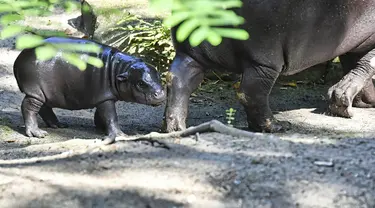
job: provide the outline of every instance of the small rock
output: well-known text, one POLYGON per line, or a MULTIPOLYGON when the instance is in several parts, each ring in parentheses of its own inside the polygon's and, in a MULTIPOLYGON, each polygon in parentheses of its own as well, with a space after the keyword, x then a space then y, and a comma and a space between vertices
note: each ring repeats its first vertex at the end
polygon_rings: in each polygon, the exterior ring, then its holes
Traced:
POLYGON ((242 182, 238 179, 236 179, 232 182, 236 185, 238 185, 242 182))
POLYGON ((328 167, 333 167, 334 165, 333 161, 314 161, 314 165, 328 167))

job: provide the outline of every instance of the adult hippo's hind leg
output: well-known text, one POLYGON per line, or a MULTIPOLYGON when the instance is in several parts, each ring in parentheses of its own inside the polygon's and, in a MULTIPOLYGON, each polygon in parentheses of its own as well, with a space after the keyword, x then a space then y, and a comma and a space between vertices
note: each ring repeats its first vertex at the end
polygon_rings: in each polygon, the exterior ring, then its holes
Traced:
POLYGON ((104 124, 107 135, 104 140, 104 143, 109 144, 115 142, 116 137, 121 136, 126 136, 121 130, 118 124, 118 120, 114 101, 110 100, 107 101, 105 101, 97 106, 97 110, 98 120, 100 117, 100 121, 103 125, 104 124))
POLYGON ((53 109, 52 108, 47 106, 45 104, 40 108, 39 113, 40 117, 41 116, 43 120, 46 124, 48 126, 52 128, 65 128, 68 126, 65 124, 63 124, 58 121, 57 117, 53 111, 53 109))
POLYGON ((236 95, 244 107, 247 114, 247 117, 249 128, 256 131, 272 133, 281 132, 290 129, 291 125, 288 121, 279 121, 275 119, 273 115, 269 106, 269 95, 280 72, 277 70, 264 66, 254 63, 253 63, 246 66, 243 74, 239 91, 236 95))
POLYGON ((375 87, 373 82, 371 78, 370 80, 366 82, 366 84, 362 90, 358 93, 354 99, 353 103, 353 107, 366 108, 374 108, 375 106, 375 87))
POLYGON ((331 113, 344 117, 349 118, 353 116, 352 110, 352 106, 359 107, 372 107, 375 96, 374 91, 375 93, 374 87, 372 83, 372 77, 375 71, 373 67, 370 64, 370 60, 375 56, 375 50, 373 50, 361 57, 359 54, 347 54, 340 57, 343 67, 345 71, 349 71, 339 82, 331 87, 328 91, 328 96, 330 101, 329 108, 331 113))
MULTIPOLYGON (((375 107, 375 87, 372 81, 372 79, 370 79, 366 82, 365 86, 362 89, 354 98, 352 106, 355 107, 364 108, 368 108, 375 107)), ((352 69, 356 68, 357 64, 357 62, 366 54, 361 54, 349 53, 341 56, 340 57, 340 62, 343 68, 343 70, 345 74, 349 73, 352 69)))
POLYGON ((182 53, 178 53, 171 64, 171 68, 167 76, 167 101, 165 110, 163 126, 163 131, 170 132, 182 130, 186 129, 186 121, 188 110, 188 104, 191 93, 197 89, 199 85, 203 80, 204 74, 202 66, 190 57, 182 53))
POLYGON ((41 130, 38 126, 37 119, 37 115, 39 111, 43 104, 42 102, 34 98, 27 95, 26 95, 22 102, 21 108, 22 114, 24 120, 26 132, 27 137, 34 137, 42 138, 48 135, 47 131, 41 130))

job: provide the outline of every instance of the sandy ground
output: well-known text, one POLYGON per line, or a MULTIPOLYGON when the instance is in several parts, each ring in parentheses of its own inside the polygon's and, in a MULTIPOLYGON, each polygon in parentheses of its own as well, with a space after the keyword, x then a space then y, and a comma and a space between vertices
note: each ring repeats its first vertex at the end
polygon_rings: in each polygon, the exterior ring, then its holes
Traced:
MULTIPOLYGON (((65 129, 50 129, 39 119, 39 125, 50 133, 48 137, 41 139, 25 137, 20 107, 23 95, 19 90, 12 72, 12 64, 19 52, 12 48, 13 40, 0 41, 0 208, 45 207, 153 207, 236 207, 287 208, 292 207, 315 208, 329 208, 333 207, 354 208, 375 208, 375 109, 354 109, 355 115, 352 119, 333 117, 326 114, 326 104, 324 97, 329 85, 300 85, 296 88, 283 88, 276 85, 271 96, 271 104, 277 118, 290 121, 293 125, 293 129, 283 134, 265 135, 254 138, 240 138, 214 133, 207 133, 179 140, 173 139, 164 140, 170 149, 150 145, 146 143, 120 142, 108 146, 95 148, 97 140, 103 137, 102 133, 95 130, 93 122, 93 109, 74 111, 54 109, 61 121, 70 125, 65 129), (77 155, 66 158, 35 162, 28 162, 32 158, 41 160, 45 156, 56 155, 61 153, 77 155)), ((246 127, 246 119, 243 109, 235 98, 232 83, 221 83, 213 85, 209 83, 204 86, 191 98, 188 125, 195 125, 213 119, 225 122, 225 110, 231 107, 237 109, 235 127, 246 127)), ((136 104, 118 102, 117 107, 121 128, 129 135, 142 134, 160 130, 164 106, 152 107, 136 104)), ((58 28, 68 28, 64 21, 77 15, 57 15, 50 18, 63 23, 58 28)))

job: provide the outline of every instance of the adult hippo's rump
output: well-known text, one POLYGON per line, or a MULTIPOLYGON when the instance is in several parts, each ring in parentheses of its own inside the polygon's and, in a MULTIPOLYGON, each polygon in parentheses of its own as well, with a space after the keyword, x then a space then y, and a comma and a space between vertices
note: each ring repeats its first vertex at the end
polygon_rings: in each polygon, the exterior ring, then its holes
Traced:
MULTIPOLYGON (((55 128, 64 126, 58 122, 56 115, 51 108, 59 108, 73 110, 85 109, 97 107, 94 119, 96 127, 106 131, 107 135, 106 142, 114 142, 116 136, 125 135, 119 128, 115 106, 115 102, 119 100, 144 104, 149 105, 160 105, 165 99, 165 93, 161 83, 159 74, 154 68, 146 64, 140 59, 125 54, 112 47, 88 40, 76 38, 54 38, 44 40, 49 43, 77 43, 82 44, 95 43, 101 46, 103 50, 101 53, 89 55, 100 58, 105 64, 101 69, 88 64, 86 70, 82 71, 75 66, 62 59, 62 53, 58 52, 56 56, 47 61, 41 61, 36 59, 35 48, 26 49, 21 52, 15 61, 14 66, 14 74, 21 91, 26 94, 21 107, 26 129, 26 135, 30 137, 43 137, 47 135, 46 131, 39 129, 37 122, 37 114, 39 114, 47 125, 55 128)), ((85 57, 87 53, 82 52, 81 58, 85 57)))
POLYGON ((359 100, 353 103, 366 104, 358 106, 374 106, 375 102, 374 87, 370 80, 374 72, 374 68, 370 66, 370 60, 375 54, 374 48, 375 40, 375 0, 243 0, 243 6, 235 12, 246 19, 246 23, 239 26, 250 33, 250 39, 243 41, 225 38, 220 46, 213 46, 205 42, 196 47, 191 47, 187 41, 181 43, 176 41, 176 27, 172 29, 172 36, 177 53, 168 75, 167 98, 167 104, 165 114, 164 130, 169 132, 186 128, 186 123, 189 97, 203 79, 205 69, 220 69, 242 74, 241 86, 237 95, 245 108, 249 127, 256 131, 277 132, 288 128, 290 124, 286 122, 278 121, 274 118, 269 105, 269 95, 274 84, 279 75, 290 75, 301 71, 309 67, 329 60, 339 56, 347 74, 341 81, 329 90, 331 103, 330 107, 333 112, 342 116, 351 117, 350 111, 355 95, 359 100), (359 92, 363 96, 358 96, 359 92))

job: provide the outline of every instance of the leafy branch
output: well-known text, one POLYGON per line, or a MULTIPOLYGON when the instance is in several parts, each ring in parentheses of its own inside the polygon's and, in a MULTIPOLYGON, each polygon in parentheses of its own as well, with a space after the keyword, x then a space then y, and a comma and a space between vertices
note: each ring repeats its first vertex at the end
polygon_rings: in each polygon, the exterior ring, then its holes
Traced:
MULTIPOLYGON (((4 13, 0 19, 0 23, 3 27, 0 33, 1 40, 16 37, 16 49, 21 50, 36 47, 36 55, 39 60, 48 60, 52 58, 60 51, 63 59, 70 62, 75 65, 81 70, 86 69, 88 63, 97 67, 103 66, 102 60, 92 56, 80 56, 80 52, 100 53, 101 49, 100 47, 94 44, 87 44, 83 45, 62 43, 60 44, 50 44, 45 42, 43 36, 52 36, 65 37, 67 34, 57 31, 44 31, 45 33, 34 30, 34 28, 28 26, 22 25, 20 21, 24 21, 27 16, 43 16, 50 15, 61 0, 0 0, 0 12, 4 13), (71 52, 66 52, 67 50, 71 52)), ((64 1, 64 7, 67 12, 74 10, 78 7, 78 2, 72 1, 64 1)))
MULTIPOLYGON (((242 0, 149 0, 152 8, 158 11, 162 11, 166 9, 172 12, 170 16, 164 19, 163 24, 169 28, 177 26, 177 40, 181 42, 189 39, 191 46, 196 46, 205 40, 215 46, 220 44, 223 37, 241 40, 245 40, 249 38, 248 33, 244 30, 237 27, 245 22, 244 18, 237 15, 233 10, 242 6, 242 0)), ((46 16, 52 14, 57 5, 62 5, 67 12, 73 11, 79 7, 79 2, 72 0, 0 0, 0 24, 2 27, 0 34, 1 39, 16 37, 16 49, 21 50, 27 48, 38 47, 37 57, 45 60, 54 56, 58 50, 47 45, 42 40, 42 35, 37 32, 32 32, 32 28, 19 24, 28 16, 46 16), (27 34, 30 32, 34 34, 27 34)), ((86 62, 90 64, 104 63, 95 57, 80 59, 76 51, 72 51, 70 55, 62 57, 81 69, 86 69, 86 62)), ((119 41, 128 41, 133 38, 139 41, 148 39, 153 32, 149 31, 137 33, 119 41), (144 34, 143 38, 139 37, 144 34)), ((66 36, 60 32, 49 32, 47 36, 66 36)), ((166 54, 173 54, 166 40, 165 46, 160 47, 169 50, 166 54)), ((100 48, 93 46, 90 52, 97 53, 100 48)), ((164 30, 157 22, 157 29, 164 30)), ((156 42, 155 41, 151 44, 160 44, 162 41, 156 42)), ((165 63, 169 64, 169 57, 165 63)), ((156 39, 161 37, 155 34, 156 39)), ((88 43, 83 47, 88 47, 88 43)), ((138 51, 143 49, 137 49, 138 51)))
POLYGON ((242 17, 237 15, 232 9, 238 8, 242 7, 242 0, 150 0, 152 8, 160 11, 166 9, 172 11, 172 15, 164 19, 164 24, 169 27, 177 27, 176 37, 177 41, 182 42, 189 38, 189 43, 193 46, 197 46, 205 40, 206 40, 211 44, 215 46, 219 45, 222 41, 223 37, 241 40, 245 40, 249 38, 249 34, 245 30, 237 28, 236 27, 244 23, 245 19, 242 17), (222 26, 229 26, 232 28, 226 28, 222 26))
POLYGON ((108 30, 108 34, 116 34, 111 39, 115 40, 109 44, 119 49, 122 51, 134 55, 136 55, 155 67, 159 72, 163 72, 167 70, 175 55, 175 51, 170 36, 170 29, 164 25, 158 19, 151 22, 147 22, 136 15, 129 14, 122 19, 112 28, 108 30))

